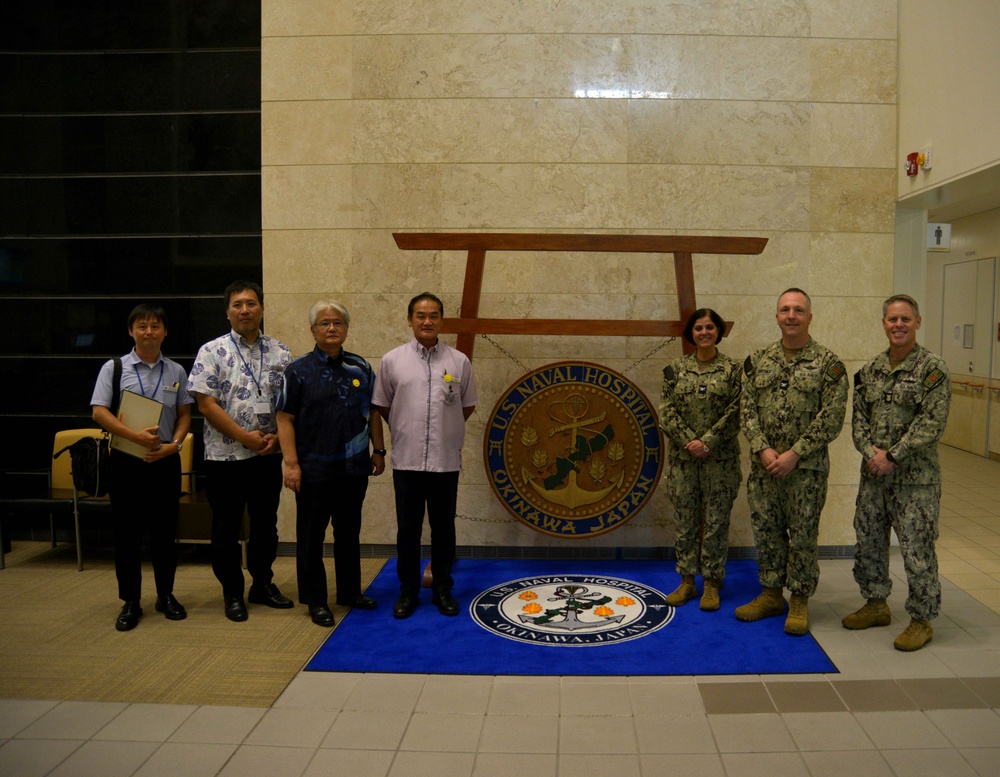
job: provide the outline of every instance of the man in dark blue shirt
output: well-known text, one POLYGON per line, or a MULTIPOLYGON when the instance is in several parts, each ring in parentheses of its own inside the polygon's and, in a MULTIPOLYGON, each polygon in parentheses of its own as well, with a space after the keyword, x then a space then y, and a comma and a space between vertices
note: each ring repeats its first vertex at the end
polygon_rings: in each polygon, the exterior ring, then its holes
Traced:
POLYGON ((299 602, 306 605, 315 624, 331 628, 335 621, 329 607, 323 545, 328 523, 333 525, 337 605, 373 610, 377 602, 361 593, 360 552, 361 513, 370 475, 381 475, 386 465, 381 417, 371 403, 375 374, 365 358, 343 350, 350 322, 349 313, 338 301, 321 300, 312 306, 309 314, 310 330, 317 345, 312 352, 296 360, 285 369, 283 387, 276 403, 279 441, 284 455, 284 485, 296 492, 297 573, 299 602))

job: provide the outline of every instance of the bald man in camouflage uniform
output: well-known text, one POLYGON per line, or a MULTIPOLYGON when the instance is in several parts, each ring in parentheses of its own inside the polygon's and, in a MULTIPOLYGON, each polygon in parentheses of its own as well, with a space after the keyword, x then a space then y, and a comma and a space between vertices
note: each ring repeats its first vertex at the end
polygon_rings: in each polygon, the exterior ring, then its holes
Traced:
POLYGON ((917 302, 907 295, 894 295, 883 304, 883 325, 890 347, 870 360, 854 377, 853 444, 864 457, 854 522, 857 538, 854 575, 867 604, 841 621, 848 630, 890 625, 891 615, 886 600, 892 589, 888 557, 890 528, 894 528, 899 538, 909 589, 905 607, 912 620, 893 645, 904 652, 918 650, 933 638, 931 622, 940 612, 941 593, 935 547, 942 484, 936 444, 944 432, 950 407, 951 387, 949 372, 943 360, 915 342, 921 321, 917 302))
POLYGON ((798 636, 808 632, 808 600, 818 586, 818 524, 826 497, 829 468, 828 446, 840 433, 846 413, 848 383, 844 365, 834 353, 810 338, 811 302, 806 292, 792 287, 778 298, 776 320, 782 332, 781 340, 749 356, 745 363, 740 422, 751 449, 751 470, 747 484, 762 593, 751 602, 736 609, 736 618, 747 622, 785 614, 784 587, 792 593, 784 632, 798 636))
POLYGON ((699 350, 673 360, 664 368, 659 415, 668 453, 667 479, 670 499, 675 509, 676 537, 675 541, 676 571, 682 575, 681 585, 665 598, 668 605, 679 606, 696 597, 695 575, 703 574, 704 583, 700 609, 714 612, 720 608, 719 592, 725 579, 731 509, 740 487, 739 405, 741 390, 741 368, 739 363, 718 351, 716 344, 723 338, 724 324, 721 317, 711 309, 700 309, 690 316, 683 336, 699 350))

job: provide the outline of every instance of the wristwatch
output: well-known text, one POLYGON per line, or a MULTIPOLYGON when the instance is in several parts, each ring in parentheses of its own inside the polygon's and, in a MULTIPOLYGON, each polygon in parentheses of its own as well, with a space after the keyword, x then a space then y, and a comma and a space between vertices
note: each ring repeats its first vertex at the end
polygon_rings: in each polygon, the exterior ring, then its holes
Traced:
POLYGON ((384 457, 387 453, 386 449, 373 449, 372 451, 372 455, 379 455, 384 457))
POLYGON ((178 454, 182 451, 183 447, 183 440, 174 440, 172 441, 177 447, 178 454))

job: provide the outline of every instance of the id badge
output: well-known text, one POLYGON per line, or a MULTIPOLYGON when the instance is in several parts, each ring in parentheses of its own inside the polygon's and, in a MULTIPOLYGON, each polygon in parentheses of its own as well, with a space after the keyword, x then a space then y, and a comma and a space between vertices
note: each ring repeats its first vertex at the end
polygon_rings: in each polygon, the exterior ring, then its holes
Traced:
POLYGON ((271 414, 272 410, 269 400, 263 399, 258 399, 253 406, 255 415, 267 415, 271 414))

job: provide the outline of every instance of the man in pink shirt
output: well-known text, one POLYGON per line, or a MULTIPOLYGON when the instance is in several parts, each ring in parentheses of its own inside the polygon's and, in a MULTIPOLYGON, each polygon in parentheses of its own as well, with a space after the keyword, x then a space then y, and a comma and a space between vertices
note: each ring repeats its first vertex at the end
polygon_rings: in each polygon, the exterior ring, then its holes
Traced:
POLYGON ((451 570, 456 548, 455 521, 458 481, 462 463, 461 451, 467 418, 473 413, 477 399, 470 361, 464 354, 438 340, 443 320, 443 304, 437 296, 426 291, 409 301, 407 322, 415 338, 384 355, 378 369, 372 402, 389 427, 397 522, 397 573, 400 583, 400 595, 393 609, 394 618, 409 618, 417 606, 420 587, 420 550, 425 506, 431 531, 431 559, 433 574, 433 602, 444 615, 458 615, 459 607, 451 592, 453 585, 451 570))

